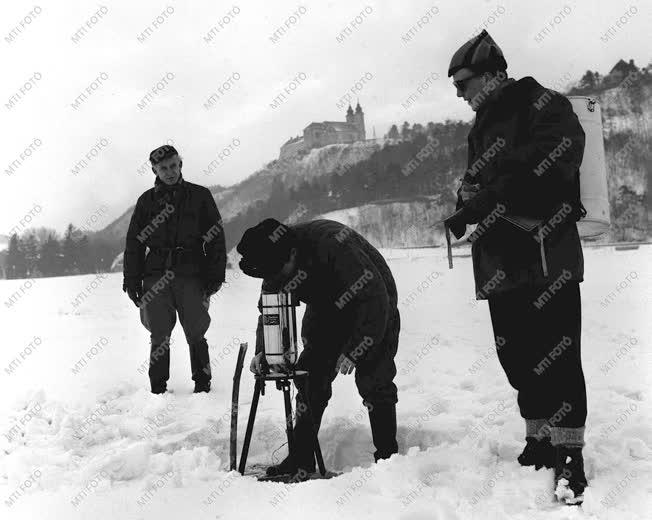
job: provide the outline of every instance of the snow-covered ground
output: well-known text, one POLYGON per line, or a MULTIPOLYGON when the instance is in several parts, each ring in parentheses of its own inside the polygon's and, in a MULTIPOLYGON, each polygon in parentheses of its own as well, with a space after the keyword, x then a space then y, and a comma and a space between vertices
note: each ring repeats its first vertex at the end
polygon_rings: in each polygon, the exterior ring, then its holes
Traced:
MULTIPOLYGON (((398 355, 399 419, 400 455, 374 466, 368 420, 351 376, 338 376, 319 438, 328 468, 346 472, 340 477, 291 485, 264 483, 228 471, 229 416, 232 375, 239 343, 246 341, 253 347, 258 282, 229 270, 230 283, 211 303, 212 324, 208 334, 213 366, 213 392, 193 396, 186 342, 178 323, 173 336, 170 387, 174 393, 161 396, 150 395, 147 381, 148 333, 140 324, 136 309, 121 291, 121 274, 0 282, 3 339, 0 351, 0 492, 3 518, 46 519, 239 519, 447 519, 647 519, 652 518, 652 441, 650 321, 652 246, 636 250, 586 249, 586 281, 583 285, 583 356, 589 395, 586 466, 590 483, 582 509, 559 506, 552 499, 552 471, 521 468, 515 460, 522 447, 524 431, 514 397, 495 356, 487 304, 474 301, 470 257, 457 257, 451 272, 441 250, 387 251, 399 287, 403 325, 398 355)), ((281 393, 269 384, 260 405, 248 462, 271 463, 285 454, 281 393)), ((248 370, 250 350, 242 377, 239 439, 241 444, 254 382, 248 370)))

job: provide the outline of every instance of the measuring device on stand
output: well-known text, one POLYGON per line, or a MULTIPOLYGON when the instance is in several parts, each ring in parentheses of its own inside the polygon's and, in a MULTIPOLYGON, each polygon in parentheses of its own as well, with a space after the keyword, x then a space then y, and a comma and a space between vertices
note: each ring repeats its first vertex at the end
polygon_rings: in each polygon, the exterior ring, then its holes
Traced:
MULTIPOLYGON (((308 372, 304 370, 296 370, 297 346, 296 307, 300 304, 289 292, 263 292, 261 296, 264 345, 266 367, 263 373, 255 376, 254 391, 238 471, 244 474, 260 394, 264 395, 266 381, 275 381, 277 389, 282 390, 284 398, 288 449, 290 456, 294 456, 293 424, 290 391, 292 381, 302 386, 305 396, 309 396, 308 379, 308 372)), ((327 476, 309 402, 307 397, 305 413, 313 426, 313 449, 320 475, 327 476)), ((235 429, 232 421, 232 438, 231 469, 234 470, 236 465, 234 440, 237 427, 237 400, 233 400, 236 408, 232 408, 232 417, 235 417, 235 429)), ((277 480, 288 476, 278 477, 259 477, 259 480, 277 480)), ((241 370, 244 354, 238 358, 239 370, 241 370)), ((237 380, 234 376, 234 389, 237 380)), ((238 374, 238 365, 235 372, 238 374)), ((237 383, 239 386, 239 374, 237 383)))
POLYGON ((263 292, 261 296, 262 306, 263 329, 265 352, 265 359, 271 371, 281 373, 294 374, 297 355, 296 308, 299 303, 292 299, 292 294, 284 292, 276 293, 267 293, 263 292))

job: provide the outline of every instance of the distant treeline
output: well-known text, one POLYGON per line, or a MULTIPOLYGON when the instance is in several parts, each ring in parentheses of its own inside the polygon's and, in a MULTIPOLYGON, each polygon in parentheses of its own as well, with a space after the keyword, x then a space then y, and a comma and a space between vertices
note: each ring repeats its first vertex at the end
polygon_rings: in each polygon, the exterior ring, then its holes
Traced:
POLYGON ((652 74, 648 67, 644 67, 640 69, 634 65, 632 59, 628 65, 621 59, 619 73, 613 72, 604 76, 599 73, 600 72, 587 70, 581 79, 567 91, 566 95, 586 95, 595 96, 609 89, 619 87, 623 84, 634 91, 629 94, 635 97, 637 93, 640 95, 640 89, 643 85, 652 83, 652 74))
POLYGON ((123 246, 108 241, 91 238, 69 223, 63 238, 59 239, 55 230, 42 227, 34 230, 27 230, 20 236, 15 233, 10 236, 5 262, 5 275, 6 279, 27 278, 95 273, 109 271, 113 260, 123 246))
MULTIPOLYGON (((226 242, 229 250, 236 245, 245 230, 268 217, 291 223, 307 220, 324 213, 387 199, 409 200, 426 195, 436 196, 446 212, 453 209, 458 178, 462 176, 467 166, 467 137, 472 123, 447 120, 442 123, 392 125, 385 136, 386 143, 366 160, 352 164, 340 164, 334 172, 289 187, 277 176, 274 180, 267 199, 258 201, 225 223, 226 242)), ((8 251, 0 253, 0 263, 5 256, 5 277, 10 278, 80 274, 108 271, 116 255, 124 249, 124 238, 99 240, 91 233, 88 237, 70 223, 62 239, 58 239, 55 231, 44 228, 11 236, 8 251)), ((651 204, 649 187, 652 180, 652 144, 649 137, 635 135, 626 131, 613 133, 604 141, 608 165, 613 240, 642 240, 649 236, 649 217, 651 204), (634 186, 631 179, 644 179, 640 186, 634 186)), ((627 88, 622 89, 631 99, 634 114, 638 116, 644 103, 649 103, 652 75, 647 68, 639 69, 621 62, 618 74, 612 73, 604 77, 590 70, 567 94, 594 94, 626 83, 627 88)), ((612 107, 608 107, 602 112, 606 120, 614 116, 612 107)), ((225 188, 217 185, 210 188, 214 194, 225 188)), ((277 161, 272 161, 267 167, 272 168, 277 161)))

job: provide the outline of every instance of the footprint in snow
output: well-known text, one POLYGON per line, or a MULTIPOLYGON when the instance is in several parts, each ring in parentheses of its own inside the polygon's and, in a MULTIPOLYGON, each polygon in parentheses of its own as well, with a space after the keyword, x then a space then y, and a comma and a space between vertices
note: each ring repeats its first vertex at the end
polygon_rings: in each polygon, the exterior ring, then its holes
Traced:
POLYGON ((460 383, 459 387, 464 390, 472 391, 475 390, 475 385, 472 381, 468 380, 465 380, 460 383))

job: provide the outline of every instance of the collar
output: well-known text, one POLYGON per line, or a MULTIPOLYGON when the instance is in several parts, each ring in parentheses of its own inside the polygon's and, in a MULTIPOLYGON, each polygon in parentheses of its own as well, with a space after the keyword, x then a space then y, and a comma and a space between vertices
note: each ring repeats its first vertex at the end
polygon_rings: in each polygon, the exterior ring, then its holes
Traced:
POLYGON ((484 112, 490 107, 499 104, 504 96, 504 94, 512 89, 513 85, 517 84, 516 80, 512 78, 507 78, 498 85, 494 90, 490 92, 487 98, 478 111, 477 114, 484 112))
POLYGON ((536 92, 543 88, 532 76, 527 76, 517 80, 510 78, 506 79, 492 94, 487 103, 482 107, 497 106, 505 102, 511 105, 525 103, 527 103, 536 92))
POLYGON ((495 90, 491 94, 488 99, 491 101, 501 98, 504 93, 506 88, 513 86, 516 82, 516 80, 512 78, 507 78, 497 86, 495 90))
POLYGON ((174 185, 168 185, 161 181, 159 177, 156 175, 154 188, 156 193, 163 192, 161 193, 175 192, 179 188, 184 186, 185 182, 181 173, 178 180, 174 185))

